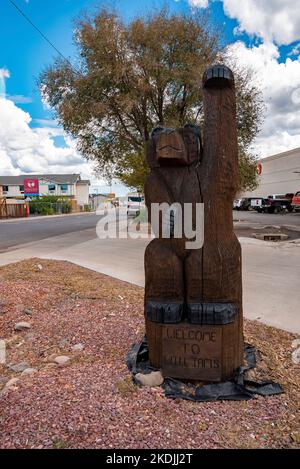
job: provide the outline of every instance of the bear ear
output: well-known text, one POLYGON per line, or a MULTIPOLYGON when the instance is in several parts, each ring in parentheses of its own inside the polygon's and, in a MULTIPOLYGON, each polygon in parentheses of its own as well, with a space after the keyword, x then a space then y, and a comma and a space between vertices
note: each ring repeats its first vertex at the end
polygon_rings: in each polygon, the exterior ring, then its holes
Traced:
POLYGON ((157 134, 165 130, 166 129, 162 126, 158 126, 154 128, 151 133, 151 138, 152 138, 157 134))
POLYGON ((184 128, 190 129, 197 137, 201 139, 201 131, 200 126, 194 125, 196 124, 189 124, 191 123, 184 125, 184 128))

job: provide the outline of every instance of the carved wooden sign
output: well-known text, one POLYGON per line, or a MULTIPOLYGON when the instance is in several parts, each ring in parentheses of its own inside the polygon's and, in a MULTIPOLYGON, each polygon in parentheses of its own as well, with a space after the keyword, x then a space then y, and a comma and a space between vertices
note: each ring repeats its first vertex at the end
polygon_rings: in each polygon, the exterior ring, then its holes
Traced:
POLYGON ((146 182, 145 191, 146 204, 150 215, 153 204, 178 204, 182 209, 183 225, 185 216, 184 206, 190 203, 192 207, 192 224, 195 225, 195 208, 202 203, 204 207, 204 244, 194 250, 187 242, 188 238, 184 233, 181 237, 175 236, 171 228, 169 239, 160 234, 148 245, 145 255, 145 314, 150 360, 153 365, 162 369, 164 375, 169 377, 207 381, 218 381, 228 378, 243 362, 243 327, 241 261, 241 248, 233 230, 232 207, 238 185, 238 151, 236 121, 236 107, 234 77, 230 69, 222 65, 214 65, 206 71, 203 78, 204 123, 203 137, 198 127, 191 124, 179 129, 159 127, 153 131, 147 154, 151 172, 146 182))
POLYGON ((209 327, 205 326, 192 328, 188 325, 167 325, 163 328, 162 347, 162 367, 165 373, 175 378, 181 378, 183 373, 186 379, 209 380, 219 380, 219 374, 221 369, 222 351, 222 331, 220 327, 215 326, 209 327))

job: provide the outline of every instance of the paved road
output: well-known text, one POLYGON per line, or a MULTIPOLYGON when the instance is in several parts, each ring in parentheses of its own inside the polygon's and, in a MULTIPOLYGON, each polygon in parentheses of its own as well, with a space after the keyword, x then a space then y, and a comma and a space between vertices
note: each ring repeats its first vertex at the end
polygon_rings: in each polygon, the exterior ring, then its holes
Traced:
POLYGON ((234 220, 243 222, 256 223, 261 223, 267 225, 280 225, 278 226, 285 225, 300 226, 300 213, 294 213, 272 214, 261 214, 254 211, 233 211, 234 220))
MULTIPOLYGON (((0 252, 28 243, 63 235, 70 233, 81 232, 81 242, 96 238, 96 233, 95 229, 100 217, 95 214, 81 214, 77 215, 73 215, 57 217, 42 217, 16 220, 8 222, 0 220, 0 252)), ((263 225, 287 225, 300 226, 300 213, 279 215, 263 214, 258 214, 255 212, 238 212, 234 211, 234 219, 241 221, 241 228, 244 223, 260 223, 263 225)))
POLYGON ((81 214, 77 215, 72 215, 57 217, 34 218, 4 221, 0 221, 0 253, 10 248, 16 247, 24 244, 70 233, 87 231, 88 229, 90 233, 85 233, 84 237, 87 237, 91 239, 96 237, 95 227, 100 217, 94 214, 81 214))

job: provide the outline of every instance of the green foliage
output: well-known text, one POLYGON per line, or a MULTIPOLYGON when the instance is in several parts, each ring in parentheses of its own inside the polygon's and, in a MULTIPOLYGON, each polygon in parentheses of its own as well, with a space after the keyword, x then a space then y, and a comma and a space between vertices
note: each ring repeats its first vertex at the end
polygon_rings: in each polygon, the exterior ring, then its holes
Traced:
POLYGON ((239 173, 240 179, 238 192, 251 191, 255 190, 258 186, 257 163, 257 158, 253 155, 249 153, 245 152, 240 149, 239 160, 239 173))
POLYGON ((35 198, 32 202, 35 201, 37 201, 45 203, 52 203, 63 202, 69 199, 64 196, 48 195, 43 195, 45 196, 40 196, 35 198))
POLYGON ((67 444, 64 440, 59 438, 55 438, 53 441, 53 449, 60 450, 66 449, 67 448, 67 444))
MULTIPOLYGON (((80 55, 79 69, 75 70, 68 62, 58 60, 44 71, 40 78, 41 89, 65 130, 77 139, 79 151, 88 159, 96 163, 96 171, 108 179, 116 177, 129 186, 141 191, 148 171, 144 157, 144 150, 153 128, 158 124, 177 127, 189 122, 200 124, 203 117, 201 80, 205 68, 216 61, 229 61, 222 49, 219 34, 212 26, 206 14, 197 12, 192 15, 171 15, 164 9, 146 17, 140 17, 127 24, 113 11, 102 9, 98 14, 79 20, 76 29, 75 42, 80 55)), ((234 66, 237 85, 238 111, 238 131, 241 154, 246 154, 249 146, 258 132, 262 108, 260 94, 253 84, 249 72, 234 66)), ((247 187, 253 183, 254 173, 247 170, 242 178, 247 187)), ((247 165, 247 159, 243 158, 242 166, 247 165)))
POLYGON ((71 202, 67 197, 57 196, 40 196, 29 202, 30 214, 48 215, 61 214, 66 214, 70 213, 72 209, 71 202))
POLYGON ((131 376, 128 376, 121 380, 120 380, 116 383, 116 387, 117 391, 121 396, 126 397, 131 395, 132 393, 136 393, 137 391, 137 387, 133 384, 131 376))
POLYGON ((121 181, 128 187, 135 188, 137 192, 144 193, 144 183, 146 178, 149 173, 150 169, 147 164, 145 159, 144 152, 141 151, 139 152, 127 155, 121 159, 115 171, 116 177, 121 181))

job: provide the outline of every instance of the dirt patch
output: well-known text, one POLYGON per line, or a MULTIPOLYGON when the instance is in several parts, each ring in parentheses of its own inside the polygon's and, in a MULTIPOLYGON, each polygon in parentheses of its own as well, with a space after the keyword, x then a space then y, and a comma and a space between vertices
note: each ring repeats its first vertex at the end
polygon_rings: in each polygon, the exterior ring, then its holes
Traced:
POLYGON ((260 356, 259 367, 253 373, 254 378, 275 380, 284 387, 285 395, 244 402, 197 403, 166 398, 161 388, 140 388, 133 385, 123 359, 133 343, 140 341, 144 333, 143 302, 143 289, 65 262, 34 259, 0 268, 0 324, 0 337, 7 340, 7 363, 27 362, 31 368, 37 368, 39 372, 24 378, 0 365, 0 389, 9 378, 21 378, 11 389, 0 396, 0 448, 259 448, 299 448, 299 366, 292 361, 294 335, 251 321, 245 321, 245 340, 258 348, 260 356), (15 324, 24 320, 31 324, 31 330, 15 333, 15 324), (72 359, 64 366, 54 365, 54 356, 67 356, 72 359), (74 353, 72 346, 81 343, 85 347, 74 353), (29 309, 33 312, 30 317, 23 311, 29 309))

